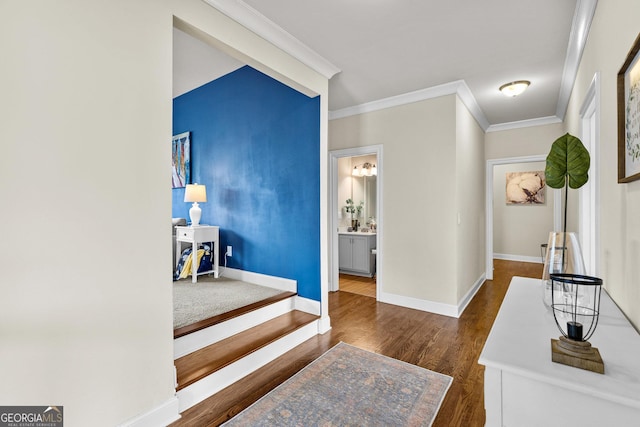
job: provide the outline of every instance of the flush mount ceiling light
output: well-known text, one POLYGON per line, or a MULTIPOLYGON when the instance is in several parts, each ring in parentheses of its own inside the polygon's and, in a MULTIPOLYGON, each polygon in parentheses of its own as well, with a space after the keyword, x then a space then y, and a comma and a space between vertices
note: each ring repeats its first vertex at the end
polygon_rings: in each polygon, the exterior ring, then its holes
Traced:
POLYGON ((499 89, 505 96, 514 97, 522 93, 527 89, 531 81, 521 80, 520 81, 516 81, 504 84, 499 89))

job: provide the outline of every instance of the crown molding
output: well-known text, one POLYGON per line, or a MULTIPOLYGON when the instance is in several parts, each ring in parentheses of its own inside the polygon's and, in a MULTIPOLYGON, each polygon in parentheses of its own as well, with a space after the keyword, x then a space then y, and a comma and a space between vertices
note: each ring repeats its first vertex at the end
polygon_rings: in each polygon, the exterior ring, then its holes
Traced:
POLYGON ((415 102, 431 99, 443 96, 457 94, 463 103, 485 131, 489 127, 489 123, 470 90, 467 85, 463 80, 460 80, 440 85, 386 98, 366 103, 329 112, 329 120, 333 120, 393 107, 415 102))
POLYGON ((591 23, 594 16, 597 4, 597 0, 578 0, 573 19, 565 60, 556 112, 556 116, 562 120, 564 119, 579 67, 582 56, 587 40, 591 23))
POLYGON ((314 70, 329 79, 341 70, 326 59, 310 48, 279 26, 256 10, 240 0, 201 0, 258 35, 314 70))
POLYGON ((537 118, 524 120, 497 124, 491 125, 486 130, 486 132, 493 132, 516 129, 537 126, 561 123, 563 120, 556 116, 549 116, 537 118))

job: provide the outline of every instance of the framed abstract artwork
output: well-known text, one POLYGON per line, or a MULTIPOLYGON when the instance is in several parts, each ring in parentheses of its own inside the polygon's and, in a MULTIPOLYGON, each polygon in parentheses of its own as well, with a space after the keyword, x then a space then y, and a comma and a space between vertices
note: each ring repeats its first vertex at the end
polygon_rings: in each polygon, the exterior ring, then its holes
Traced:
POLYGON ((506 205, 533 205, 545 203, 545 192, 546 184, 544 171, 535 171, 531 172, 510 172, 506 173, 506 205))
POLYGON ((172 141, 172 188, 181 188, 190 183, 190 132, 185 132, 178 135, 173 136, 172 141))
POLYGON ((617 76, 618 129, 618 183, 626 183, 640 179, 640 33, 628 54, 626 59, 617 76))

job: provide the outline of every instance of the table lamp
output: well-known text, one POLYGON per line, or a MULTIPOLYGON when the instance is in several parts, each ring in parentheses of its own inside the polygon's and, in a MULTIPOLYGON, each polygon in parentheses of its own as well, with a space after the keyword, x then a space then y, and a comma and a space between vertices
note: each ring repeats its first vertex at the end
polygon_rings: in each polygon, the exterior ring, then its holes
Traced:
POLYGON ((199 202, 207 202, 206 191, 206 186, 195 183, 193 184, 187 184, 185 191, 184 202, 192 202, 193 204, 189 211, 189 214, 192 226, 198 226, 200 222, 202 210, 199 206, 199 202))

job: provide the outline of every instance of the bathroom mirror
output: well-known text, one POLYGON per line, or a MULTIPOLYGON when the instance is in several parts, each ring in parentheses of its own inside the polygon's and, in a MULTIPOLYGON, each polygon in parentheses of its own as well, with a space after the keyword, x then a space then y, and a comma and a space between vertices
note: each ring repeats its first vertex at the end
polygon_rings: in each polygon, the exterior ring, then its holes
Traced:
POLYGON ((351 198, 356 206, 362 201, 364 203, 362 214, 358 217, 361 227, 367 227, 370 218, 377 219, 377 176, 373 174, 372 170, 373 166, 377 164, 377 156, 373 155, 361 156, 339 159, 339 201, 341 208, 340 216, 340 227, 348 227, 350 224, 351 215, 345 212, 344 208, 346 199, 351 198), (354 168, 358 173, 354 175, 354 168))

